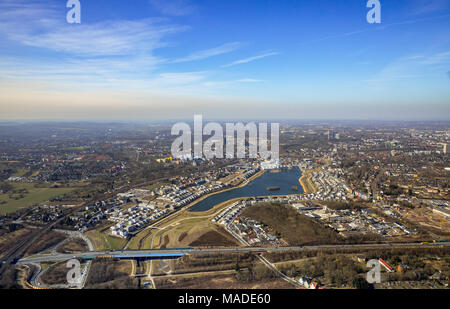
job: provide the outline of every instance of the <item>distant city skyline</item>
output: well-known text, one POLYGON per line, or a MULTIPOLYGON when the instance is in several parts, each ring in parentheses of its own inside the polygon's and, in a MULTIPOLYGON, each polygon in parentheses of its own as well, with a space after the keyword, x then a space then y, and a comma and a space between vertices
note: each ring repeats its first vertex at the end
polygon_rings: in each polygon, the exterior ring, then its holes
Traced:
POLYGON ((134 0, 132 5, 123 1, 81 0, 81 24, 67 24, 66 0, 1 0, 0 8, 0 120, 108 120, 189 119, 196 113, 210 119, 307 119, 450 120, 450 0, 381 0, 382 24, 370 24, 366 22, 367 0, 266 1, 252 0, 244 1, 134 0))

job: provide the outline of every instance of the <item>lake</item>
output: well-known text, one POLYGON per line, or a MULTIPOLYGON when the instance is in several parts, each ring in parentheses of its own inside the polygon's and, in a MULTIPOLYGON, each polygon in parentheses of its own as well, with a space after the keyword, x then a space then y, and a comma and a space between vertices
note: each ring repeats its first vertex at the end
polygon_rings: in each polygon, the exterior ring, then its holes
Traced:
POLYGON ((221 203, 235 198, 248 197, 282 195, 300 194, 304 193, 303 189, 299 181, 302 174, 298 167, 293 167, 290 169, 283 169, 278 172, 267 171, 261 176, 252 181, 245 186, 213 195, 205 199, 190 207, 188 210, 198 212, 208 210, 221 203), (270 187, 280 187, 280 190, 272 191, 266 189, 270 187), (299 190, 293 190, 291 186, 297 186, 299 190))

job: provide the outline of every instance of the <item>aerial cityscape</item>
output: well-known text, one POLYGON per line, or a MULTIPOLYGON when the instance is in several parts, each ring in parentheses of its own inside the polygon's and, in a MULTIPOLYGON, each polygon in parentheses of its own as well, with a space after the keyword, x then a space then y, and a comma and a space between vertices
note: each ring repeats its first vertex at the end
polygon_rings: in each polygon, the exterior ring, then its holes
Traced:
POLYGON ((143 125, 72 123, 4 124, 0 139, 2 172, 1 222, 2 285, 29 288, 268 288, 355 288, 366 273, 366 260, 381 259, 387 264, 383 282, 375 283, 375 288, 444 288, 448 287, 450 214, 448 185, 450 170, 447 148, 449 132, 447 123, 357 123, 353 122, 284 122, 280 129, 280 163, 275 167, 257 159, 174 159, 169 152, 173 140, 169 126, 161 124, 150 127, 143 125), (66 282, 66 261, 74 257, 80 259, 83 276, 79 286, 66 282))
MULTIPOLYGON (((0 5, 0 245, 0 289, 56 290, 67 289, 225 290, 384 289, 449 289, 450 279, 450 159, 447 147, 450 142, 450 2, 446 0, 376 1, 237 1, 138 0, 133 8, 120 1, 41 1, 1 0, 0 5)), ((178 303, 212 303, 214 299, 189 299, 188 293, 178 303)), ((253 300, 257 303, 270 303, 270 293, 253 300)), ((224 297, 223 303, 236 303, 244 300, 224 297)))

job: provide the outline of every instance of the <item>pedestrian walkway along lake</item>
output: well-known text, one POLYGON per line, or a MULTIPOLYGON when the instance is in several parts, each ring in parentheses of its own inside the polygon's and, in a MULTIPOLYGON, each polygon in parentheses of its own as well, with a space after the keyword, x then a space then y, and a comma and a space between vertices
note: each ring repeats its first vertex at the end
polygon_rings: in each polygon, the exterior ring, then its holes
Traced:
POLYGON ((245 186, 212 195, 189 208, 189 210, 199 212, 208 210, 221 203, 235 198, 263 196, 284 195, 300 194, 304 193, 303 189, 299 181, 302 174, 298 167, 293 167, 290 169, 282 169, 278 172, 267 171, 261 176, 251 181, 245 186), (281 189, 272 191, 266 189, 272 187, 278 187, 281 189), (296 186, 299 190, 294 190, 292 186, 296 186))

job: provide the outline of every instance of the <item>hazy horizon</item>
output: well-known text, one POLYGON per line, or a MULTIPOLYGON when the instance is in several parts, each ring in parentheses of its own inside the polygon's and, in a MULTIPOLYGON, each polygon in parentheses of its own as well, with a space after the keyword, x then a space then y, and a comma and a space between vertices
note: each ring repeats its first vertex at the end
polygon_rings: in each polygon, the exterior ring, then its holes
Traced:
POLYGON ((221 1, 199 2, 187 0, 135 0, 131 6, 124 2, 103 0, 91 1, 81 0, 81 24, 66 23, 66 1, 50 0, 2 0, 0 8, 0 120, 102 120, 191 119, 195 113, 210 119, 237 119, 408 120, 450 121, 450 2, 445 0, 381 1, 381 24, 369 24, 365 18, 369 10, 365 0, 297 2, 265 1, 221 1))

